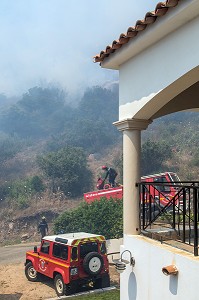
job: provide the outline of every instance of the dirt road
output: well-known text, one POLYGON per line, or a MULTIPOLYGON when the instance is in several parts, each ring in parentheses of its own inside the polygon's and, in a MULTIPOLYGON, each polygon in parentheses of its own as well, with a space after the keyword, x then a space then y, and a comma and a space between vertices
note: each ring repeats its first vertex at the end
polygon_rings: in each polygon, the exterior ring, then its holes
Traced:
MULTIPOLYGON (((47 279, 41 282, 29 282, 26 278, 24 274, 24 268, 25 254, 28 249, 32 249, 34 245, 38 245, 35 243, 33 244, 24 244, 12 246, 0 247, 0 300, 43 300, 51 298, 56 297, 53 285, 53 281, 47 279)), ((118 282, 118 276, 116 272, 112 266, 110 269, 112 281, 118 282)))
POLYGON ((25 254, 28 249, 32 249, 34 245, 38 245, 34 243, 35 244, 26 244, 11 246, 1 247, 0 250, 0 300, 20 300, 38 300, 47 299, 53 297, 57 297, 53 287, 53 282, 50 280, 41 283, 41 282, 32 283, 27 280, 24 274, 24 270, 25 254))
POLYGON ((39 245, 39 243, 30 243, 28 244, 13 245, 11 246, 0 247, 0 265, 12 263, 17 263, 24 262, 25 260, 25 254, 27 250, 33 249, 34 245, 39 245))

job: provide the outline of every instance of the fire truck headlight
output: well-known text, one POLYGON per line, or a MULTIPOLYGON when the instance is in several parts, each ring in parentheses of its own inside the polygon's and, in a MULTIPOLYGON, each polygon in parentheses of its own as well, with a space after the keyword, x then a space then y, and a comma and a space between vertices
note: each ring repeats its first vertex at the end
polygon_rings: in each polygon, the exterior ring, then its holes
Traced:
POLYGON ((74 276, 78 274, 78 268, 71 268, 70 273, 71 276, 74 276))

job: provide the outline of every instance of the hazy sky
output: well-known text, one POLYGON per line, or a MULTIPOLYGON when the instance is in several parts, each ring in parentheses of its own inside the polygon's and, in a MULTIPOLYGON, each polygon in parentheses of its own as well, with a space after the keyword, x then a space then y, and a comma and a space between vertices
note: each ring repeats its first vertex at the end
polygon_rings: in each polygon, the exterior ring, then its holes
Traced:
POLYGON ((72 92, 82 90, 87 86, 100 85, 109 80, 117 80, 118 71, 104 70, 99 65, 93 63, 92 57, 97 54, 115 39, 118 39, 121 32, 126 32, 129 27, 135 24, 136 20, 144 18, 146 11, 153 10, 158 2, 157 0, 102 0, 98 1, 90 0, 0 0, 0 37, 1 41, 0 54, 0 94, 4 93, 9 96, 22 94, 30 88, 34 86, 46 86, 53 83, 60 85, 67 90, 72 92))

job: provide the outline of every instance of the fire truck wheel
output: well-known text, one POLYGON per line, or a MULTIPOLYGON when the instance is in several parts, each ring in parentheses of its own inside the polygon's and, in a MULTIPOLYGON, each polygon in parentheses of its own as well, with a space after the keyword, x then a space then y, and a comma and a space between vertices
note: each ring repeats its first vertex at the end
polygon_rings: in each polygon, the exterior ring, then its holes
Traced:
POLYGON ((104 187, 104 189, 108 189, 111 188, 110 184, 105 184, 104 187))
POLYGON ((95 252, 89 252, 85 257, 83 261, 83 267, 85 272, 90 275, 96 275, 100 273, 102 269, 104 264, 102 256, 99 253, 95 252))
POLYGON ((104 276, 100 278, 95 281, 95 288, 103 288, 110 287, 110 278, 109 274, 105 274, 104 276))
POLYGON ((59 274, 57 274, 54 279, 54 283, 56 294, 59 296, 64 296, 66 293, 66 286, 61 275, 59 274))
POLYGON ((28 280, 34 282, 38 281, 39 275, 38 277, 38 273, 34 268, 32 264, 32 262, 28 262, 25 267, 25 274, 28 280))
POLYGON ((71 283, 67 284, 66 285, 65 295, 70 295, 78 292, 79 290, 78 282, 76 281, 72 281, 71 283))
POLYGON ((102 277, 102 288, 110 287, 110 278, 109 274, 106 274, 106 275, 102 277))

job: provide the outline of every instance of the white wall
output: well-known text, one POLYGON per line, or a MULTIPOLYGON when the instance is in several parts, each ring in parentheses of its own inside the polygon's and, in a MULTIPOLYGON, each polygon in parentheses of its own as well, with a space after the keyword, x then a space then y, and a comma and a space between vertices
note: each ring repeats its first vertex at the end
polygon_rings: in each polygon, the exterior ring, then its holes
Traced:
MULTIPOLYGON (((162 244, 158 242, 142 236, 124 236, 124 242, 125 246, 121 246, 121 252, 127 249, 131 251, 133 256, 135 259, 135 267, 133 268, 128 265, 126 270, 121 274, 120 283, 120 299, 123 300, 181 300, 195 300, 199 299, 199 258, 195 257, 191 254, 181 250, 162 244), (173 275, 167 276, 162 273, 162 268, 175 263, 180 273, 176 276, 173 275)), ((130 257, 125 252, 124 258, 128 259, 130 257)))
MULTIPOLYGON (((134 117, 139 110, 156 95, 166 88, 171 85, 177 80, 199 65, 199 16, 165 37, 156 44, 153 45, 120 66, 120 95, 119 120, 134 117)), ((175 96, 187 88, 198 80, 198 76, 195 77, 191 75, 184 79, 183 85, 179 83, 173 90, 168 90, 167 96, 163 98, 159 97, 154 105, 151 105, 151 115, 175 96), (157 105, 159 102, 159 108, 157 105)), ((140 119, 143 116, 139 116, 140 119)))
MULTIPOLYGON (((120 252, 120 247, 123 243, 123 239, 121 238, 119 239, 111 239, 106 241, 107 251, 108 254, 111 253, 116 252, 120 252)), ((112 258, 115 259, 119 259, 120 257, 119 253, 118 255, 108 255, 108 258, 110 263, 113 263, 112 258)))

